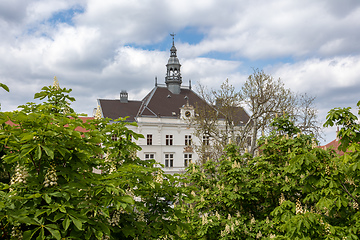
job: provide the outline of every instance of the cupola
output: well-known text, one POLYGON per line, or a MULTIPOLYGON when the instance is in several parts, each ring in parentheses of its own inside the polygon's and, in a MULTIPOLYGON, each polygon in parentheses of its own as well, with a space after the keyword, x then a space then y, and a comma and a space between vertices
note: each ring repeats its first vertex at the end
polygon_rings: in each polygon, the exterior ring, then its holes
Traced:
POLYGON ((167 86, 168 90, 174 94, 179 94, 181 90, 181 86, 182 80, 180 69, 181 65, 178 58, 177 57, 177 53, 176 55, 177 50, 174 44, 174 38, 175 34, 169 34, 171 35, 173 39, 172 46, 170 50, 170 57, 166 66, 167 67, 167 71, 165 79, 165 82, 167 86))

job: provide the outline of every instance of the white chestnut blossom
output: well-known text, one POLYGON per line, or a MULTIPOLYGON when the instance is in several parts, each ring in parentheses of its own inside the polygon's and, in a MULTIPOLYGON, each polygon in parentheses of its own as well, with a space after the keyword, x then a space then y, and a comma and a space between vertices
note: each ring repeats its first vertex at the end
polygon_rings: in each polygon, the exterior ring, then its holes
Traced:
POLYGON ((16 239, 21 240, 23 239, 23 236, 21 230, 19 226, 13 226, 12 228, 11 235, 12 239, 16 239))
POLYGON ((299 199, 297 199, 296 204, 296 214, 303 214, 304 212, 303 208, 302 207, 301 203, 299 199))
POLYGON ((109 224, 114 227, 114 226, 118 226, 118 225, 120 221, 120 216, 121 212, 116 210, 116 212, 115 210, 111 218, 108 219, 109 224))
MULTIPOLYGON (((21 166, 18 164, 15 169, 15 173, 12 177, 10 181, 10 186, 19 183, 25 184, 26 182, 26 178, 28 177, 28 173, 25 167, 26 166, 21 166)), ((10 187, 10 192, 14 190, 10 187)))
POLYGON ((46 174, 45 177, 44 183, 43 183, 45 187, 54 186, 58 185, 57 184, 57 180, 58 180, 56 173, 55 166, 53 165, 51 165, 46 174))

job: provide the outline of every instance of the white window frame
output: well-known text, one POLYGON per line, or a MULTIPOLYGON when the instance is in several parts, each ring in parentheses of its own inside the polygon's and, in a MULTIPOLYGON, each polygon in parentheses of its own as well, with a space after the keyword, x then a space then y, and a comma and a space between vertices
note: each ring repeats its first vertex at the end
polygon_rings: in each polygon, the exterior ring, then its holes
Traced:
POLYGON ((174 158, 174 153, 165 153, 164 158, 164 166, 167 168, 173 168, 174 158))
POLYGON ((166 135, 166 136, 165 140, 166 138, 166 142, 165 142, 167 146, 173 145, 173 138, 174 140, 173 135, 166 135))
POLYGON ((192 153, 185 153, 184 156, 184 167, 188 167, 189 165, 192 161, 192 153))
POLYGON ((185 146, 191 146, 192 144, 192 136, 190 135, 185 135, 185 146))
POLYGON ((153 135, 151 134, 147 134, 146 142, 147 140, 146 144, 149 145, 153 145, 153 135))

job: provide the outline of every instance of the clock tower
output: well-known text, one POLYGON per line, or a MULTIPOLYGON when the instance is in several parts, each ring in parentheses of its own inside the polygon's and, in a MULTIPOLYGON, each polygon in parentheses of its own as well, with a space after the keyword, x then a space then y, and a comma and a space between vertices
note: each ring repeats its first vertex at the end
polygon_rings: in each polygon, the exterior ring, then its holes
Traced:
POLYGON ((177 53, 176 55, 177 50, 174 44, 174 38, 175 34, 169 34, 171 35, 173 39, 172 46, 170 50, 170 57, 166 66, 167 67, 167 71, 165 79, 165 82, 169 91, 174 94, 179 94, 181 90, 181 86, 182 80, 180 69, 181 65, 178 58, 177 57, 177 53))

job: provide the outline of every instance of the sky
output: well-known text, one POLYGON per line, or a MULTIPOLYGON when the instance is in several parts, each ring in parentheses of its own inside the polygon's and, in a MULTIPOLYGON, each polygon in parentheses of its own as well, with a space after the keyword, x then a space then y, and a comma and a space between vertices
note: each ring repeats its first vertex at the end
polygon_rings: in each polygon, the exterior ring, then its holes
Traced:
MULTIPOLYGON (((282 80, 286 87, 297 93, 305 93, 316 98, 315 103, 318 110, 318 122, 323 123, 329 110, 335 107, 355 107, 360 98, 360 0, 271 0, 130 0, 0 0, 0 82, 10 87, 10 92, 0 91, 1 111, 10 111, 27 102, 34 102, 34 94, 44 86, 52 85, 54 76, 58 78, 61 87, 71 88, 76 101, 72 106, 77 112, 91 115, 97 104, 97 99, 117 99, 121 90, 128 91, 130 100, 141 100, 154 86, 156 76, 158 83, 164 83, 172 39, 169 33, 176 33, 175 40, 184 86, 190 79, 194 90, 199 83, 215 90, 227 79, 238 91, 254 69, 262 69, 266 73, 282 80)), ((325 128, 323 143, 335 140, 335 128, 325 128)))

